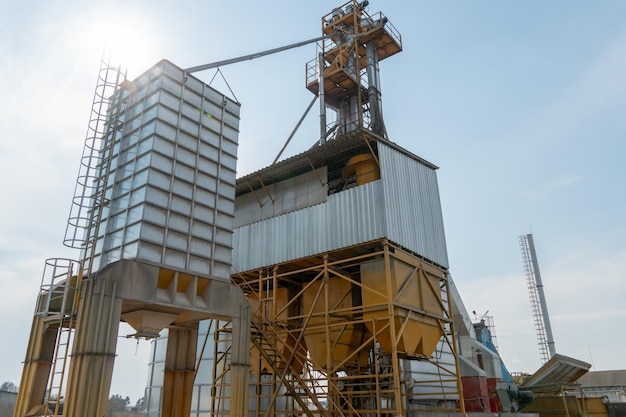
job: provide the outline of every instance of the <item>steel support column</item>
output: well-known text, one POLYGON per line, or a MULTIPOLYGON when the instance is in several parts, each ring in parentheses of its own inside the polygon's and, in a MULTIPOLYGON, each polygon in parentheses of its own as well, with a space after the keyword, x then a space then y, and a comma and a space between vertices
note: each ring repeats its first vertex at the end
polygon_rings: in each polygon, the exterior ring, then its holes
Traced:
POLYGON ((38 406, 44 405, 48 379, 50 373, 56 340, 57 329, 46 327, 45 321, 42 317, 34 316, 31 328, 24 365, 15 408, 14 413, 14 417, 20 417, 24 416, 38 406))
POLYGON ((122 306, 122 299, 116 297, 117 281, 100 278, 83 281, 81 293, 81 303, 79 307, 70 364, 66 400, 63 415, 67 417, 96 417, 106 415, 110 388, 113 370, 122 306))
POLYGON ((173 417, 189 415, 191 410, 191 400, 195 375, 195 364, 198 334, 198 322, 191 325, 171 327, 168 334, 165 364, 162 402, 161 409, 161 417, 173 417))
MULTIPOLYGON (((387 291, 387 306, 389 314, 389 321, 390 325, 389 330, 391 340, 396 342, 392 344, 392 349, 390 353, 391 358, 393 393, 394 399, 395 415, 405 415, 401 386, 401 373, 399 361, 396 330, 396 319, 395 321, 396 312, 394 302, 395 294, 396 290, 392 284, 396 278, 392 274, 392 270, 390 256, 389 243, 385 238, 384 243, 384 256, 385 272, 387 291)), ((383 408, 381 404, 379 408, 383 408)))
POLYGON ((231 395, 230 402, 231 404, 230 417, 243 417, 247 415, 247 406, 248 378, 250 367, 250 306, 242 292, 241 296, 240 307, 240 313, 238 317, 234 317, 232 321, 233 332, 232 337, 231 376, 231 395))
MULTIPOLYGON (((453 342, 455 334, 450 335, 451 315, 445 296, 450 293, 445 270, 403 250, 385 238, 378 241, 240 273, 231 277, 248 296, 252 307, 253 339, 252 355, 260 365, 251 369, 255 379, 254 402, 257 408, 250 411, 251 415, 259 417, 274 413, 299 413, 328 416, 362 416, 405 415, 418 411, 460 411, 453 401, 462 396, 458 366, 438 363, 440 353, 432 353, 436 345, 447 345, 453 342), (408 359, 427 365, 430 373, 404 384, 404 378, 412 379, 408 372, 418 372, 413 368, 403 369, 408 359), (294 390, 303 401, 294 402, 294 390), (306 363, 294 366, 295 358, 306 363), (299 343, 300 335, 304 335, 304 345, 299 343), (303 353, 299 352, 300 345, 307 350, 303 353)), ((232 335, 228 329, 217 338, 226 344, 232 335)), ((228 409, 214 410, 216 415, 226 417, 228 409)), ((457 349, 450 345, 449 350, 456 363, 457 349)), ((228 383, 226 373, 220 377, 218 384, 228 383)), ((223 356, 215 355, 216 365, 223 356)))

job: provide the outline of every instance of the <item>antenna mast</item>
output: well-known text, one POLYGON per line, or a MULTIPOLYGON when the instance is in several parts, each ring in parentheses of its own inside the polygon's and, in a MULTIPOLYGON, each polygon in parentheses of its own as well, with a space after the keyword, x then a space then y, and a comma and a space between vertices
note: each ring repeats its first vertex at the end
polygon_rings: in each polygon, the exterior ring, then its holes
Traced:
POLYGON ((542 364, 547 362, 556 353, 554 339, 552 333, 546 301, 532 234, 528 234, 519 236, 519 240, 523 261, 535 327, 542 364))

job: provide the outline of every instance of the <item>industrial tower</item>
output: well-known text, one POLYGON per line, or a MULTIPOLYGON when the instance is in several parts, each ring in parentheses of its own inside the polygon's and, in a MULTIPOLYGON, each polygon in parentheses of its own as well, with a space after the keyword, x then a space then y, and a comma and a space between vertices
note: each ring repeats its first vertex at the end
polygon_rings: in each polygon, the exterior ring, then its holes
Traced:
POLYGON ((306 87, 319 97, 320 105, 321 135, 320 143, 324 143, 329 138, 364 129, 386 138, 386 131, 383 119, 379 62, 401 51, 402 45, 400 34, 382 13, 369 14, 365 11, 368 1, 358 2, 353 0, 337 8, 322 18, 322 45, 317 57, 306 64, 306 87), (331 110, 335 115, 328 115, 326 110, 331 110))
POLYGON ((543 286, 536 253, 532 234, 528 234, 519 236, 519 240, 530 301, 542 364, 546 363, 548 360, 556 354, 555 346, 543 286))
MULTIPOLYGON (((323 48, 316 58, 307 64, 306 86, 320 101, 321 123, 319 141, 309 150, 237 179, 236 190, 232 281, 240 285, 252 308, 252 336, 249 410, 250 416, 307 414, 328 416, 407 415, 428 411, 462 411, 464 407, 450 300, 447 253, 436 176, 437 167, 388 140, 383 120, 379 68, 379 62, 402 51, 401 36, 382 13, 367 13, 366 2, 349 1, 322 17, 323 48)), ((216 329, 213 413, 219 416, 228 414, 230 389, 228 373, 229 329, 225 324, 216 329)))

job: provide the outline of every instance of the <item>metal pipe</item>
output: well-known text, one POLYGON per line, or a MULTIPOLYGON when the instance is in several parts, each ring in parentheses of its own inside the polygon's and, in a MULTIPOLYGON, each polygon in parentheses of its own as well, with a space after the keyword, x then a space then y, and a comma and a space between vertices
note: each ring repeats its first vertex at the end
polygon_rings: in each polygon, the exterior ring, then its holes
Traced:
POLYGON ((383 134, 382 103, 380 89, 380 81, 378 55, 376 44, 372 41, 371 41, 366 44, 366 66, 368 78, 368 93, 370 106, 371 130, 379 134, 383 134))
POLYGON ((324 93, 324 59, 323 54, 321 51, 318 55, 318 69, 319 73, 318 77, 319 85, 318 95, 320 100, 320 145, 326 143, 326 109, 324 93))
POLYGON ((303 46, 312 43, 317 42, 330 37, 332 35, 325 35, 323 36, 314 38, 280 47, 271 49, 264 51, 246 55, 239 57, 218 61, 212 63, 191 67, 183 70, 188 73, 192 73, 219 67, 257 58, 295 48, 303 46))
POLYGON ((537 290, 546 332, 548 349, 549 349, 550 357, 552 357, 556 354, 554 338, 553 337, 546 301, 537 258, 532 234, 528 234, 526 235, 529 246, 533 268, 535 275, 536 286, 537 290))
POLYGON ((279 152, 276 157, 272 163, 272 165, 276 163, 297 131, 304 120, 308 114, 314 103, 317 99, 317 97, 314 97, 301 117, 289 136, 281 148, 279 152))

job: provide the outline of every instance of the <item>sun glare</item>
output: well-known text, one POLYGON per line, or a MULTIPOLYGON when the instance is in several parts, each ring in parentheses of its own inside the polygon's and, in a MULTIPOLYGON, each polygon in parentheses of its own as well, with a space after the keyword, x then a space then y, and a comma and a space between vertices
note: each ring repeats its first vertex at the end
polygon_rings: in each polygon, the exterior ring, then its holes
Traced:
POLYGON ((156 62, 159 58, 155 52, 158 36, 149 23, 136 16, 126 14, 124 15, 108 16, 104 15, 99 17, 97 21, 93 22, 88 26, 86 34, 89 38, 88 42, 95 48, 100 48, 110 59, 110 63, 128 70, 128 76, 131 77, 138 74, 156 62))

